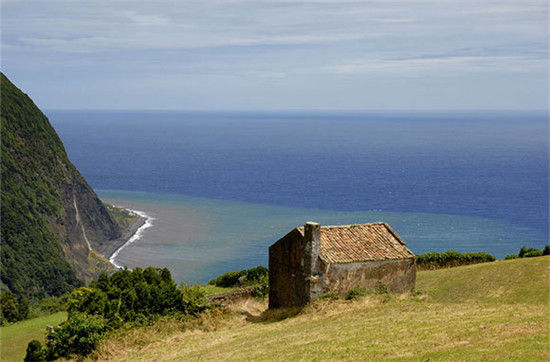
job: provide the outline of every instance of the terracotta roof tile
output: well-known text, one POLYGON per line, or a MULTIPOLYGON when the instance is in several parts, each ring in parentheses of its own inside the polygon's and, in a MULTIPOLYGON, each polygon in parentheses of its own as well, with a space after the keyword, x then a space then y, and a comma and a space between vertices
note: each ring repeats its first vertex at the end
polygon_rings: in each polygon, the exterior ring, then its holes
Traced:
MULTIPOLYGON (((387 223, 369 223, 367 224, 339 225, 335 226, 321 226, 321 251, 320 258, 327 263, 347 263, 378 260, 390 260, 411 258, 415 255, 404 245, 406 244, 391 228, 387 223)), ((296 228, 304 235, 304 231, 303 227, 296 228)))

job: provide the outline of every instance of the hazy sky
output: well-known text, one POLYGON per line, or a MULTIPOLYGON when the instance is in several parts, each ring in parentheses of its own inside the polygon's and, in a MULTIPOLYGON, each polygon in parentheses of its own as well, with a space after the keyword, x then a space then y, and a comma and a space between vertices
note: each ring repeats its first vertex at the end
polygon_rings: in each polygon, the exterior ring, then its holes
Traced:
POLYGON ((288 1, 56 1, 2 1, 2 71, 44 108, 155 109, 525 109, 548 108, 548 1, 506 0, 288 1))

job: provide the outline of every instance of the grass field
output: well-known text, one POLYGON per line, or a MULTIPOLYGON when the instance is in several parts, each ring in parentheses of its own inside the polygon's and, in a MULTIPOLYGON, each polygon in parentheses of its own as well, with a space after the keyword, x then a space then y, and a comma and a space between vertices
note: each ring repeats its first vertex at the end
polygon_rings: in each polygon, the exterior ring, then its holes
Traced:
MULTIPOLYGON (((46 327, 49 325, 56 325, 66 320, 67 316, 66 311, 57 313, 20 322, 4 327, 0 327, 0 361, 10 361, 23 360, 28 342, 33 339, 44 340, 46 327)), ((207 295, 225 293, 234 290, 231 288, 223 288, 210 285, 201 286, 207 295)))
POLYGON ((45 336, 46 327, 49 325, 56 325, 67 319, 67 312, 61 312, 50 315, 36 318, 20 322, 4 327, 0 327, 0 361, 20 361, 25 357, 26 349, 28 342, 34 339, 43 341, 45 336))
POLYGON ((339 300, 314 303, 301 311, 261 312, 265 305, 253 301, 241 306, 240 311, 224 316, 204 318, 191 325, 169 320, 161 321, 157 325, 118 333, 102 343, 95 357, 118 360, 176 360, 223 359, 236 360, 269 359, 273 360, 320 359, 488 360, 499 359, 528 360, 550 360, 549 343, 549 276, 550 256, 489 263, 418 273, 417 287, 422 293, 416 296, 405 295, 371 296, 352 302, 339 300))

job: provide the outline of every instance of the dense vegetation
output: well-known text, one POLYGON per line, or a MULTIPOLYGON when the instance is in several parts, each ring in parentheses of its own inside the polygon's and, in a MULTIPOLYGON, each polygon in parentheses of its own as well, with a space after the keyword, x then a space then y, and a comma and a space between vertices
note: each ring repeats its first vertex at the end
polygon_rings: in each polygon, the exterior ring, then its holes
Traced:
POLYGON ((268 270, 265 266, 259 266, 254 268, 229 272, 223 274, 209 281, 208 284, 218 286, 216 287, 228 288, 240 286, 241 287, 252 287, 252 294, 258 298, 265 298, 269 293, 268 270))
POLYGON ((48 221, 64 217, 63 205, 57 192, 56 184, 66 170, 59 167, 59 162, 69 163, 63 146, 44 114, 35 106, 31 99, 14 86, 5 76, 1 74, 2 103, 1 101, 2 160, 1 173, 2 177, 1 194, 1 279, 3 284, 16 294, 30 296, 61 295, 82 284, 63 256, 63 251, 48 221))
POLYGON ((23 296, 18 297, 14 294, 10 290, 0 292, 0 303, 1 307, 0 320, 0 325, 4 325, 8 322, 13 322, 25 319, 29 313, 29 303, 28 299, 23 296))
POLYGON ((268 269, 263 266, 259 266, 254 268, 242 270, 228 272, 221 275, 209 281, 208 284, 217 286, 225 288, 237 286, 254 284, 259 282, 263 279, 268 277, 268 269))
POLYGON ((416 262, 418 270, 428 270, 451 267, 495 261, 496 259, 493 255, 483 252, 474 252, 462 253, 454 251, 447 251, 442 253, 430 252, 416 256, 416 262))
POLYGON ((21 91, 1 73, 1 107, 1 208, 0 241, 2 246, 0 254, 1 283, 0 289, 9 290, 18 296, 36 299, 48 296, 60 296, 82 285, 82 280, 91 281, 102 270, 113 268, 106 258, 88 247, 98 248, 121 236, 120 229, 94 192, 67 157, 63 144, 46 117, 26 94, 21 91), (88 237, 84 237, 84 229, 88 237))
POLYGON ((28 299, 22 295, 18 296, 8 290, 0 292, 0 302, 1 306, 0 319, 0 325, 6 325, 6 323, 10 323, 32 318, 49 315, 58 312, 67 310, 67 300, 68 294, 58 297, 48 297, 40 299, 28 299))
POLYGON ((522 247, 518 253, 519 254, 512 254, 506 255, 505 259, 512 259, 528 257, 536 257, 546 255, 550 255, 550 245, 546 245, 543 250, 535 248, 527 248, 526 246, 522 246, 522 247))
POLYGON ((49 360, 78 354, 83 355, 89 354, 107 332, 121 327, 126 324, 143 324, 162 316, 171 315, 196 316, 211 308, 202 289, 198 286, 183 284, 178 288, 167 268, 161 269, 149 267, 144 270, 137 268, 132 271, 126 269, 117 271, 109 277, 106 273, 102 273, 97 280, 93 282, 87 287, 82 287, 73 291, 68 299, 68 320, 57 327, 51 328, 46 337, 46 345, 44 348, 37 340, 30 343, 28 348, 29 358, 40 358, 49 360))

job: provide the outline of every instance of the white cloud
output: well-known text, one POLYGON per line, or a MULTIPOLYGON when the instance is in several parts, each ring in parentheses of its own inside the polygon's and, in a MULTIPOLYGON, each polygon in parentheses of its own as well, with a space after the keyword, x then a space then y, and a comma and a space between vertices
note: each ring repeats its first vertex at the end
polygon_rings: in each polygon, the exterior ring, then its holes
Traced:
POLYGON ((159 2, 149 3, 138 1, 99 2, 97 6, 86 2, 50 2, 10 3, 4 6, 3 25, 4 42, 24 47, 33 46, 35 50, 48 50, 53 46, 55 51, 72 52, 91 52, 115 49, 175 49, 203 47, 257 45, 313 44, 381 38, 390 42, 404 38, 439 36, 470 37, 481 30, 480 38, 490 37, 498 33, 510 34, 519 39, 524 34, 531 34, 535 25, 528 23, 545 17, 543 10, 548 8, 545 2, 505 1, 405 1, 394 2, 379 1, 361 2, 323 1, 319 2, 255 1, 159 2))
MULTIPOLYGON (((138 91, 146 100, 173 99, 175 93, 169 86, 188 95, 201 88, 204 96, 210 92, 245 100, 249 97, 259 100, 264 93, 266 103, 297 104, 306 96, 318 101, 321 107, 343 99, 352 107, 362 107, 363 94, 374 77, 384 84, 397 84, 403 76, 414 76, 426 80, 454 76, 460 85, 487 82, 487 87, 514 78, 514 83, 539 95, 537 99, 544 99, 540 89, 547 89, 548 63, 548 2, 544 0, 398 0, 344 1, 337 0, 299 1, 226 0, 192 1, 31 1, 2 1, 2 65, 5 72, 27 80, 34 87, 43 87, 45 97, 54 97, 47 89, 62 79, 68 98, 82 93, 83 84, 95 84, 99 90, 115 84, 121 88, 115 93, 122 99, 126 98, 130 108, 135 85, 145 79, 151 84, 161 84, 151 96, 148 86, 138 91)), ((387 103, 398 102, 399 85, 388 91, 393 96, 387 103)), ((436 87, 449 87, 447 78, 436 87)), ((403 99, 407 100, 411 92, 403 92, 403 99)), ((112 101, 105 96, 104 105, 112 101)), ((474 90, 468 96, 474 98, 474 90)))
POLYGON ((405 59, 354 60, 334 65, 326 68, 328 70, 340 74, 353 74, 384 73, 415 74, 435 71, 470 72, 523 72, 544 71, 548 64, 548 58, 539 58, 519 56, 448 56, 446 57, 428 57, 405 59))

